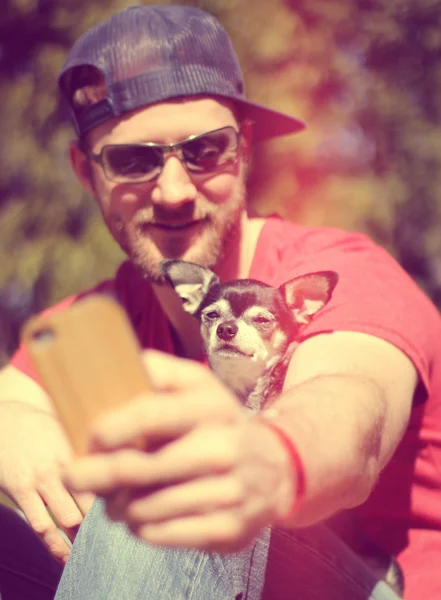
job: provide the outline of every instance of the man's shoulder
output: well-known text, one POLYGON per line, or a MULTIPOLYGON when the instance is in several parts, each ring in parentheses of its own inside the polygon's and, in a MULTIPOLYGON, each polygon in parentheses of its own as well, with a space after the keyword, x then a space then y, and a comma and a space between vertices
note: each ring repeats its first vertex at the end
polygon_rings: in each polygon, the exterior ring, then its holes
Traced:
POLYGON ((41 312, 41 315, 45 315, 64 311, 76 302, 86 298, 91 295, 96 294, 106 294, 110 296, 116 296, 116 288, 115 279, 106 279, 92 287, 71 295, 50 306, 41 312))
POLYGON ((280 239, 279 235, 286 234, 293 241, 302 241, 306 242, 318 240, 326 240, 330 241, 337 240, 360 240, 367 241, 373 244, 374 243, 366 234, 359 231, 352 231, 330 226, 318 225, 313 225, 306 223, 301 223, 284 218, 277 215, 271 215, 262 220, 265 222, 265 228, 272 236, 276 236, 276 239, 280 239))
POLYGON ((141 277, 128 259, 119 265, 114 277, 102 280, 94 286, 69 296, 50 306, 41 313, 42 315, 64 311, 76 302, 95 294, 101 294, 111 296, 123 304, 126 297, 135 291, 135 289, 142 285, 141 277))
POLYGON ((336 227, 311 225, 299 223, 274 215, 264 218, 264 225, 260 241, 272 245, 277 245, 282 247, 291 246, 295 246, 299 250, 306 252, 329 248, 336 245, 344 244, 348 244, 376 246, 375 242, 362 232, 344 230, 336 227))

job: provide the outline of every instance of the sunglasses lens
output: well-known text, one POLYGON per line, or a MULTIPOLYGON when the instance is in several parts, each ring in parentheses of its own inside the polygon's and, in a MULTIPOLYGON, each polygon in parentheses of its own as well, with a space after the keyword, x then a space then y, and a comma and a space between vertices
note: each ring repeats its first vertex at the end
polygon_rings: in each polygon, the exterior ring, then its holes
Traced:
POLYGON ((199 136, 197 138, 184 142, 181 147, 187 168, 193 172, 213 172, 229 163, 233 162, 237 159, 238 137, 236 131, 231 127, 223 129, 199 136))
MULTIPOLYGON (((164 152, 168 152, 168 147, 159 145, 146 143, 146 144, 108 145, 102 148, 100 161, 108 178, 118 183, 133 183, 150 181, 159 175, 164 164, 164 152)), ((170 145, 169 153, 180 148, 181 156, 188 170, 194 173, 207 173, 214 172, 236 161, 238 153, 238 134, 232 126, 207 133, 174 145, 170 145)))
POLYGON ((118 182, 132 182, 147 181, 156 176, 162 166, 163 161, 162 157, 163 155, 161 150, 153 147, 138 145, 116 145, 114 146, 105 146, 103 154, 103 161, 104 167, 110 178, 118 182))

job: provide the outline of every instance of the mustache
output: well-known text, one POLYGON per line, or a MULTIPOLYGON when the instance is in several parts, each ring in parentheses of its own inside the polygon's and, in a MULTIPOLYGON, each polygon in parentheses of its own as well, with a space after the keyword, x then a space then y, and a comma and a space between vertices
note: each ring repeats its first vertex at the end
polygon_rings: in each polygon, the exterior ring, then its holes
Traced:
POLYGON ((186 222, 206 219, 210 217, 214 210, 207 207, 196 207, 191 202, 174 208, 157 205, 144 208, 138 211, 133 221, 135 226, 158 223, 163 224, 178 222, 186 222))

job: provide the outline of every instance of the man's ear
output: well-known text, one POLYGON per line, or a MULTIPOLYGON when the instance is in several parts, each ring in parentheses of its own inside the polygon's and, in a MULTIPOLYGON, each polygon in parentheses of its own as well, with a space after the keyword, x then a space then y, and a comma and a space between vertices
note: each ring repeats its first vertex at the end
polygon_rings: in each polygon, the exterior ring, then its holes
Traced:
POLYGON ((165 260, 160 262, 159 267, 164 277, 176 291, 183 303, 184 310, 193 316, 197 312, 210 286, 219 282, 219 278, 210 270, 199 265, 190 262, 178 260, 165 260))
POLYGON ((81 146, 78 140, 71 140, 69 146, 69 156, 71 165, 78 179, 83 187, 92 197, 94 194, 90 161, 81 149, 81 146))
POLYGON ((321 272, 311 273, 296 278, 285 283, 279 289, 294 317, 297 322, 306 324, 310 322, 315 314, 328 303, 331 298, 334 289, 338 281, 338 274, 333 271, 325 271, 321 272))

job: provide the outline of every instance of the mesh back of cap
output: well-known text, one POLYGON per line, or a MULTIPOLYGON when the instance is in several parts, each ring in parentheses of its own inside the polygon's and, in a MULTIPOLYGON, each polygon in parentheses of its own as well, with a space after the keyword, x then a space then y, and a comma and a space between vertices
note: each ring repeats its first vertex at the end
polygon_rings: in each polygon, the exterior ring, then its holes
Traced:
POLYGON ((176 97, 209 95, 233 100, 246 116, 255 122, 255 139, 259 140, 300 130, 304 127, 301 121, 248 101, 244 97, 242 76, 238 61, 228 36, 217 20, 206 12, 183 5, 165 5, 131 7, 115 14, 89 31, 78 40, 69 53, 59 78, 60 87, 71 103, 73 93, 81 84, 76 77, 78 68, 88 66, 99 71, 105 85, 107 97, 83 109, 77 114, 72 110, 72 118, 78 134, 81 135, 108 119, 138 108, 176 97))
POLYGON ((65 63, 60 82, 69 96, 72 92, 72 79, 66 76, 73 67, 87 65, 96 67, 103 76, 108 96, 116 116, 132 109, 168 98, 186 95, 221 94, 239 98, 243 96, 243 84, 239 65, 227 34, 212 16, 199 10, 187 7, 169 6, 132 7, 114 15, 108 20, 92 29, 74 45, 65 63))

